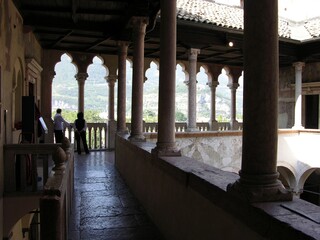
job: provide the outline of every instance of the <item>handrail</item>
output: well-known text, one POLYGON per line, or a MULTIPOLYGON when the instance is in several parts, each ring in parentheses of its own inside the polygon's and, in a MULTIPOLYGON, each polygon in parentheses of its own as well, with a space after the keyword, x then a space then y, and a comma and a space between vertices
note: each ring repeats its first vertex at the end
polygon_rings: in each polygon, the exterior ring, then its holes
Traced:
POLYGON ((4 197, 5 207, 4 216, 6 220, 4 224, 4 232, 7 233, 18 220, 27 213, 34 209, 40 208, 41 222, 40 221, 41 235, 41 239, 67 239, 68 226, 64 224, 68 221, 68 216, 71 211, 71 200, 73 195, 74 167, 74 152, 72 146, 66 137, 61 144, 54 144, 50 143, 36 144, 29 143, 21 144, 4 144, 4 197), (31 182, 28 182, 28 171, 32 174, 31 182), (17 206, 11 202, 21 205, 18 209, 13 209, 17 206), (39 180, 38 173, 42 178, 42 184, 39 180))
MULTIPOLYGON (((105 123, 87 123, 87 140, 88 148, 91 150, 105 150, 107 147, 107 124, 105 123)), ((72 127, 67 127, 65 132, 65 136, 69 139, 71 143, 75 145, 74 147, 76 151, 76 142, 74 136, 74 128, 72 127)), ((70 125, 73 126, 73 124, 70 125)))
POLYGON ((42 168, 42 174, 41 172, 43 186, 45 184, 48 177, 48 173, 49 161, 56 150, 62 144, 53 144, 49 143, 45 144, 36 144, 28 143, 24 144, 4 144, 4 167, 5 171, 4 182, 4 192, 31 191, 35 192, 38 191, 38 166, 42 168), (39 166, 39 160, 42 159, 42 164, 39 166), (30 191, 29 187, 30 185, 32 189, 30 191))
POLYGON ((43 194, 40 200, 40 216, 41 222, 40 227, 41 239, 53 240, 58 239, 64 240, 68 239, 68 225, 69 215, 71 212, 71 205, 73 196, 74 166, 74 160, 73 149, 70 144, 66 146, 63 144, 64 149, 60 148, 57 149, 53 158, 55 165, 44 187, 43 194))
MULTIPOLYGON (((110 141, 110 135, 108 139, 108 131, 111 129, 108 129, 107 123, 87 123, 87 142, 89 150, 106 150, 109 144, 108 141, 110 141)), ((237 123, 237 129, 232 129, 230 122, 217 122, 214 126, 210 126, 209 122, 199 122, 196 124, 198 131, 203 132, 214 130, 215 131, 220 131, 241 130, 242 128, 242 123, 237 123)), ((143 132, 148 133, 154 133, 158 132, 158 123, 143 122, 143 132)), ((70 139, 70 141, 74 146, 76 151, 76 146, 74 136, 74 127, 67 127, 65 132, 65 136, 70 139)), ((175 122, 175 131, 179 133, 180 132, 186 132, 188 127, 186 122, 175 122)), ((126 123, 126 126, 129 132, 131 131, 131 123, 126 123)))

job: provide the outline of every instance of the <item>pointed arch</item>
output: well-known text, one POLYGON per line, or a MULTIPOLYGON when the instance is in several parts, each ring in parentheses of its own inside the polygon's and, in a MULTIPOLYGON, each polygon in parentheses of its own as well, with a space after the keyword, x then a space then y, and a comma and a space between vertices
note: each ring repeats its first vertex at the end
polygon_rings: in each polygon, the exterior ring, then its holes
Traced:
POLYGON ((179 122, 184 122, 187 120, 188 108, 188 91, 187 86, 186 84, 189 78, 189 74, 186 72, 186 68, 184 64, 180 62, 176 65, 176 117, 176 121, 179 122))
POLYGON ((55 74, 52 83, 52 111, 55 111, 55 109, 60 108, 75 111, 77 110, 78 98, 78 85, 76 81, 75 76, 78 72, 78 68, 76 64, 74 64, 73 60, 71 55, 67 53, 63 53, 60 58, 60 61, 56 63, 54 68, 55 74), (66 103, 71 101, 71 104, 66 103))
POLYGON ((143 117, 146 122, 158 122, 158 104, 159 82, 159 62, 155 60, 150 61, 150 66, 146 71, 145 75, 147 80, 145 81, 144 86, 144 93, 143 98, 144 107, 143 112, 144 110, 144 115, 143 117))
POLYGON ((239 122, 243 122, 243 86, 244 88, 243 81, 243 76, 244 72, 242 70, 242 73, 238 80, 238 83, 239 85, 236 92, 236 117, 239 122))
POLYGON ((133 69, 133 63, 131 59, 127 58, 126 63, 126 114, 127 122, 131 122, 131 114, 132 96, 132 87, 133 69))
POLYGON ((211 91, 208 85, 209 82, 208 69, 205 65, 201 65, 199 68, 199 72, 197 74, 197 122, 208 122, 210 118, 211 97, 211 91))
POLYGON ((105 64, 103 58, 99 56, 95 56, 92 58, 92 62, 87 68, 87 72, 88 76, 85 82, 84 93, 84 105, 86 110, 90 110, 97 111, 100 115, 102 117, 106 120, 107 112, 108 90, 107 78, 109 75, 109 68, 105 64), (95 96, 94 98, 91 96, 95 96))
POLYGON ((218 83, 219 83, 216 90, 216 119, 220 122, 225 122, 230 121, 231 115, 231 94, 228 85, 231 81, 230 70, 228 67, 223 67, 219 76, 218 77, 218 83))

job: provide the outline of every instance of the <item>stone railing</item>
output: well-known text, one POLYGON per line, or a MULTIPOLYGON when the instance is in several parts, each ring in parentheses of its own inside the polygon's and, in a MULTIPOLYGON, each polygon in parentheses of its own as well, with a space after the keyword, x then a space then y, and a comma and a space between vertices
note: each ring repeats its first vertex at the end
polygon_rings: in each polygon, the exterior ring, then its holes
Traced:
POLYGON ((66 137, 62 144, 8 144, 4 145, 4 217, 6 220, 4 223, 4 234, 10 236, 10 231, 14 224, 26 214, 36 209, 40 209, 40 217, 41 239, 65 239, 67 228, 65 224, 70 210, 70 200, 73 194, 74 164, 74 152, 72 146, 66 137))
MULTIPOLYGON (((88 123, 87 126, 88 127, 87 132, 87 141, 89 150, 106 150, 108 147, 107 123, 88 123)), ((143 122, 143 131, 146 133, 156 133, 158 130, 158 123, 151 123, 143 122)), ((76 146, 74 136, 74 131, 73 127, 68 127, 65 132, 65 136, 69 139, 72 144, 74 144, 74 148, 76 151, 76 146)), ((230 131, 231 127, 229 122, 218 122, 215 131, 230 131)), ((202 132, 211 131, 209 122, 198 122, 197 127, 198 131, 202 132)), ((175 128, 176 132, 186 132, 187 128, 187 122, 175 122, 175 128)), ((126 126, 129 132, 131 131, 131 123, 127 123, 126 126)), ((235 130, 242 130, 242 123, 238 123, 239 127, 240 128, 235 130)))
POLYGON ((54 153, 53 158, 55 164, 43 190, 43 194, 40 200, 40 216, 41 222, 40 227, 41 239, 46 239, 50 240, 59 239, 64 240, 68 239, 68 228, 69 216, 71 213, 71 201, 73 197, 74 181, 74 162, 73 149, 69 141, 67 140, 63 142, 62 147, 58 147, 54 153))
MULTIPOLYGON (((158 123, 145 123, 144 121, 143 127, 143 131, 148 133, 157 132, 158 130, 158 123)), ((222 131, 226 131, 231 130, 231 127, 229 122, 218 122, 217 125, 217 129, 215 130, 222 131)), ((197 125, 197 129, 200 131, 210 131, 210 124, 207 122, 199 122, 195 125, 197 125)), ((176 122, 175 125, 176 132, 185 132, 187 128, 187 123, 185 122, 176 122)), ((131 124, 129 123, 126 124, 129 133, 131 129, 131 124)), ((240 128, 235 130, 242 130, 242 123, 238 123, 239 127, 240 128)))
MULTIPOLYGON (((107 147, 107 124, 105 123, 87 123, 87 140, 88 148, 91 150, 105 150, 107 147)), ((73 127, 68 127, 65 132, 65 136, 69 139, 72 144, 75 143, 74 132, 74 131, 73 127)), ((75 150, 76 148, 76 143, 74 146, 75 150)))

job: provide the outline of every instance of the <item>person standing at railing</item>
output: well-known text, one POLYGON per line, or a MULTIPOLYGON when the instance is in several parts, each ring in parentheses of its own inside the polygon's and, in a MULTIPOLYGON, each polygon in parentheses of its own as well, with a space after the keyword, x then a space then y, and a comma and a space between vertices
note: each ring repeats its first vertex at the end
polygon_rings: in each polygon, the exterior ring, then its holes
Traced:
POLYGON ((59 108, 58 108, 54 117, 54 129, 55 139, 56 143, 62 143, 62 140, 64 136, 64 129, 68 126, 72 126, 63 118, 61 112, 63 111, 59 108))
POLYGON ((84 120, 84 116, 83 112, 79 112, 77 115, 77 118, 74 123, 75 136, 77 144, 77 150, 78 154, 81 154, 80 139, 81 138, 83 144, 84 150, 86 154, 89 154, 89 152, 86 140, 86 132, 87 126, 85 118, 84 120))

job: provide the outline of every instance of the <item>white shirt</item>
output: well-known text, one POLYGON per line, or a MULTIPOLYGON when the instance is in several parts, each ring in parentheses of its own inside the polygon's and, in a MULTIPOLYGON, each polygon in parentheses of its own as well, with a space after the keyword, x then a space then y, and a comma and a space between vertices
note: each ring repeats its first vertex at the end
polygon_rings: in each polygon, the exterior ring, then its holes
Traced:
POLYGON ((64 130, 65 127, 70 126, 70 124, 66 121, 65 121, 61 115, 62 114, 57 114, 59 113, 55 114, 54 119, 54 130, 64 130), (65 126, 64 125, 65 123, 65 126))

